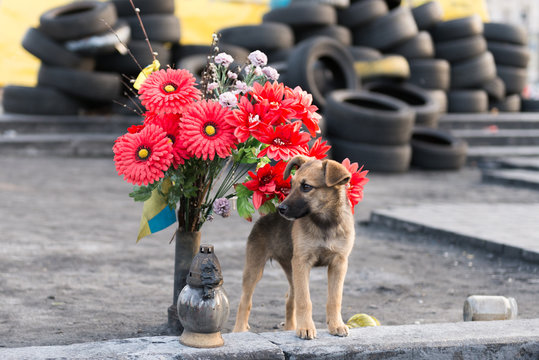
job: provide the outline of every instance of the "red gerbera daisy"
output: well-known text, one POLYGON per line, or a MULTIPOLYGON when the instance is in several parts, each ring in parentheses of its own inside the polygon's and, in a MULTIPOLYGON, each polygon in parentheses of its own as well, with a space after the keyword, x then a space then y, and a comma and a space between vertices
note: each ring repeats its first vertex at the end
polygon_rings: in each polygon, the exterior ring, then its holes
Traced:
POLYGON ((146 126, 143 130, 137 133, 128 133, 122 136, 114 145, 113 150, 115 154, 114 159, 117 171, 119 175, 124 175, 124 179, 132 184, 141 185, 147 185, 163 177, 165 172, 169 167, 172 161, 173 156, 172 151, 172 144, 162 129, 156 125, 151 124, 146 126))
POLYGON ((320 132, 319 123, 321 116, 317 113, 318 107, 312 104, 313 99, 311 94, 301 89, 302 88, 298 86, 293 89, 287 87, 285 90, 285 98, 292 101, 290 107, 295 113, 294 117, 297 119, 302 121, 309 131, 312 137, 316 136, 316 132, 320 132))
POLYGON ((322 142, 322 138, 320 136, 313 144, 309 150, 309 146, 307 145, 304 146, 304 155, 309 157, 313 157, 320 160, 326 158, 327 156, 327 152, 331 149, 331 145, 327 145, 327 141, 322 142))
POLYGON ((266 155, 271 159, 278 161, 281 160, 285 160, 285 161, 302 152, 302 147, 310 140, 310 135, 304 132, 300 132, 301 122, 295 122, 290 124, 281 125, 274 128, 270 126, 263 124, 253 133, 254 137, 263 143, 270 145, 259 153, 258 157, 262 157, 266 155))
POLYGON ((251 93, 253 97, 258 103, 267 105, 269 108, 270 118, 272 118, 272 125, 286 123, 295 113, 288 105, 293 102, 283 102, 284 96, 284 91, 285 87, 282 83, 274 82, 273 83, 268 81, 263 85, 256 82, 253 85, 253 89, 251 93))
POLYGON ((357 203, 363 199, 363 186, 370 180, 366 176, 369 172, 366 170, 362 172, 363 166, 358 170, 358 163, 350 163, 350 160, 347 158, 342 161, 342 165, 345 166, 352 176, 350 181, 347 185, 347 193, 352 209, 352 213, 354 213, 354 208, 357 203))
POLYGON ((195 86, 195 78, 189 71, 182 69, 169 69, 154 72, 147 78, 141 86, 139 92, 141 103, 149 110, 158 113, 178 113, 182 111, 182 108, 200 98, 200 91, 195 86))
POLYGON ((230 124, 231 119, 234 117, 233 112, 229 109, 221 106, 218 102, 202 100, 195 103, 188 107, 183 115, 182 121, 180 125, 180 138, 189 152, 200 158, 213 160, 216 154, 219 157, 224 158, 230 155, 231 149, 235 147, 235 142, 234 129, 230 124))
POLYGON ((173 164, 176 169, 179 165, 185 163, 185 159, 189 158, 188 152, 180 139, 180 130, 179 126, 181 119, 181 114, 160 114, 149 112, 145 113, 145 114, 145 125, 154 124, 160 127, 165 131, 173 146, 173 164))

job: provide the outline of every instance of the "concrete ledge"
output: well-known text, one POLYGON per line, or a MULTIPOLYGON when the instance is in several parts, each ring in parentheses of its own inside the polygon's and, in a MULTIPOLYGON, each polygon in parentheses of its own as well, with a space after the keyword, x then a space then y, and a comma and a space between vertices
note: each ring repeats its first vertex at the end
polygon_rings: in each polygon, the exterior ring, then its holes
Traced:
POLYGON ((310 341, 300 340, 291 332, 262 333, 263 337, 278 345, 284 353, 287 359, 371 359, 375 358, 392 359, 514 359, 535 359, 539 353, 539 319, 527 320, 479 322, 453 323, 421 325, 387 326, 352 329, 348 338, 340 338, 330 335, 325 331, 320 332, 317 339, 310 341))
POLYGON ((227 359, 368 359, 376 358, 393 359, 478 359, 482 358, 495 359, 536 359, 539 354, 539 319, 525 320, 454 323, 419 325, 387 326, 351 329, 349 337, 341 338, 329 335, 327 331, 320 331, 316 340, 307 341, 298 339, 293 331, 281 332, 224 334, 225 346, 214 349, 198 349, 186 347, 180 344, 177 337, 149 337, 59 346, 50 346, 0 349, 0 358, 4 360, 30 359, 34 360, 55 359, 227 359))
POLYGON ((381 209, 371 212, 370 224, 377 226, 384 226, 395 230, 425 234, 449 243, 474 247, 505 256, 517 258, 532 262, 539 262, 539 253, 538 236, 539 224, 533 216, 539 209, 539 205, 535 204, 434 204, 422 204, 424 205, 396 207, 389 209, 381 209))
POLYGON ((490 183, 516 186, 535 190, 539 190, 539 171, 534 170, 516 169, 499 169, 495 170, 482 170, 482 181, 490 183))

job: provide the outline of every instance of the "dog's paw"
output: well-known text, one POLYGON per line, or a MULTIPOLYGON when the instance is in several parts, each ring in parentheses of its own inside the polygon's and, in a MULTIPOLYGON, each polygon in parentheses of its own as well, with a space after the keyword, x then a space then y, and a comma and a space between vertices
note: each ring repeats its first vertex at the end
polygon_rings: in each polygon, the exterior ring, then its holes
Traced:
POLYGON ((348 326, 343 323, 342 323, 335 326, 328 326, 328 330, 331 335, 340 336, 340 337, 344 337, 348 336, 349 331, 348 330, 348 326))
POLYGON ((296 329, 296 333, 299 338, 306 340, 311 340, 315 338, 316 338, 316 329, 313 322, 311 320, 309 323, 305 324, 298 325, 296 329))

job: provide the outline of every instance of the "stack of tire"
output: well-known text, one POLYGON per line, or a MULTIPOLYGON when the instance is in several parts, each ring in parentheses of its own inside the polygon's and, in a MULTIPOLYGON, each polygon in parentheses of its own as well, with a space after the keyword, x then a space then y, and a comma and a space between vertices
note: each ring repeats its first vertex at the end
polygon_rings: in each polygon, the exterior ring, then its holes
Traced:
POLYGON ((448 60, 451 65, 451 87, 448 93, 448 112, 473 113, 488 111, 489 96, 495 99, 499 99, 504 96, 503 83, 496 76, 496 67, 492 54, 487 51, 486 42, 483 36, 483 24, 479 16, 475 15, 442 22, 435 25, 431 31, 435 42, 436 56, 448 60))
MULTIPOLYGON (((129 79, 136 77, 143 68, 153 62, 154 56, 163 66, 171 64, 171 49, 173 45, 179 43, 181 36, 179 18, 174 15, 175 9, 175 0, 134 0, 137 10, 133 9, 130 0, 108 0, 116 10, 119 20, 126 23, 131 31, 131 38, 126 44, 129 51, 117 51, 96 56, 96 67, 97 71, 113 72, 119 74, 125 79, 126 89, 130 89, 129 79), (151 50, 146 39, 146 35, 151 45, 151 50), (140 23, 137 12, 140 16, 143 28, 140 23)), ((113 110, 122 112, 131 113, 138 107, 133 101, 139 102, 134 93, 126 92, 122 98, 115 103, 127 104, 129 108, 125 109, 115 107, 113 110)))
POLYGON ((527 76, 527 68, 530 58, 530 52, 527 46, 527 34, 525 29, 517 25, 500 23, 484 23, 484 36, 486 39, 486 45, 488 49, 493 55, 496 66, 496 71, 498 76, 505 85, 505 93, 497 99, 491 99, 489 106, 491 110, 495 110, 503 112, 516 112, 521 110, 521 100, 520 96, 526 84, 527 76))
POLYGON ((73 115, 81 113, 110 112, 115 103, 128 104, 126 111, 122 105, 115 109, 130 114, 138 107, 136 94, 122 91, 130 88, 129 79, 137 75, 142 68, 153 61, 154 55, 164 64, 170 64, 170 43, 179 43, 180 35, 179 19, 174 16, 174 0, 139 0, 135 2, 138 8, 153 50, 153 55, 146 41, 136 14, 129 0, 112 0, 108 2, 94 1, 78 1, 46 11, 41 15, 39 28, 29 28, 22 41, 23 48, 41 60, 36 87, 9 86, 5 88, 3 104, 5 112, 12 113, 55 115, 73 115))
POLYGON ((117 39, 110 36, 110 27, 128 40, 131 33, 124 23, 118 21, 116 11, 112 4, 95 1, 82 1, 51 9, 40 16, 40 27, 28 29, 21 44, 29 52, 41 60, 41 64, 36 87, 7 86, 4 91, 3 105, 6 113, 66 115, 77 114, 81 111, 99 107, 110 103, 120 95, 122 86, 121 78, 118 74, 95 71, 95 55, 102 52, 114 51, 117 39))

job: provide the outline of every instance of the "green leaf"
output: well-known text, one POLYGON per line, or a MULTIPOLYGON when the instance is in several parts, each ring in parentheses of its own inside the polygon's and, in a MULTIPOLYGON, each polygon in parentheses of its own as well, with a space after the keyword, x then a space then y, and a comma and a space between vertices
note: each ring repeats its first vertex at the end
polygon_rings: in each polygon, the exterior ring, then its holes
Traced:
POLYGON ((238 197, 237 202, 237 210, 239 215, 249 221, 252 221, 252 215, 255 211, 253 204, 250 202, 249 198, 245 197, 238 197))
POLYGON ((271 201, 266 201, 258 210, 258 212, 262 215, 267 215, 267 214, 275 212, 276 210, 275 204, 271 201))
POLYGON ((134 190, 128 195, 131 197, 136 201, 144 202, 150 198, 153 190, 156 186, 142 186, 138 187, 134 187, 134 190))

